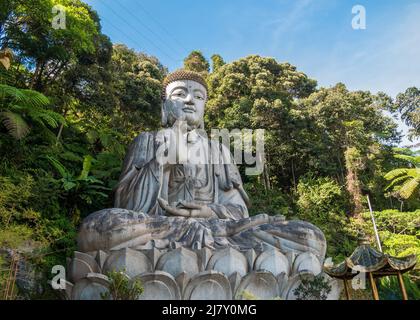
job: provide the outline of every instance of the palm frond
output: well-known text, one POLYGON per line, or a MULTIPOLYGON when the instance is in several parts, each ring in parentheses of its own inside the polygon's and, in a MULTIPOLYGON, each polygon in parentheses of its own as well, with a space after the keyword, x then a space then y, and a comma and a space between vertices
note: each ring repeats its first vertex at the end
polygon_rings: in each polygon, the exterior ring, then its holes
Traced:
POLYGON ((21 89, 25 97, 25 101, 28 105, 29 106, 35 106, 41 108, 47 106, 50 102, 48 98, 39 92, 33 90, 25 89, 21 89))
POLYGON ((14 78, 11 73, 6 70, 7 69, 1 68, 0 69, 0 83, 7 84, 12 84, 14 82, 14 78))
POLYGON ((410 169, 404 168, 398 168, 393 170, 392 170, 388 172, 388 173, 384 175, 384 178, 387 180, 391 180, 399 176, 407 174, 407 171, 410 169))
POLYGON ((411 197, 419 187, 420 185, 420 177, 418 177, 410 180, 403 184, 399 190, 398 191, 399 194, 402 198, 407 199, 411 197))
POLYGON ((4 84, 0 84, 0 96, 4 97, 8 97, 15 101, 21 101, 25 99, 25 95, 22 91, 22 90, 15 87, 4 84))
POLYGON ((420 168, 412 168, 407 170, 407 176, 414 178, 416 178, 420 177, 420 168))
POLYGON ((27 89, 19 89, 15 87, 4 84, 0 84, 0 96, 6 97, 12 100, 13 103, 21 106, 26 108, 37 107, 42 108, 46 106, 50 103, 48 98, 42 94, 36 91, 27 89))
POLYGON ((9 134, 16 139, 19 140, 23 138, 29 133, 30 129, 29 125, 26 122, 22 117, 21 115, 8 111, 4 112, 0 112, 0 118, 8 131, 9 134))
POLYGON ((401 176, 394 179, 385 189, 385 191, 386 191, 398 184, 399 184, 408 179, 409 179, 409 176, 405 175, 403 176, 401 176))
POLYGON ((395 158, 407 161, 417 166, 420 165, 420 156, 413 156, 401 154, 398 154, 394 155, 394 159, 395 158))
POLYGON ((47 126, 47 125, 53 128, 57 127, 61 124, 65 124, 65 119, 59 114, 51 110, 42 109, 37 107, 28 110, 28 116, 34 121, 42 125, 43 126, 47 126))

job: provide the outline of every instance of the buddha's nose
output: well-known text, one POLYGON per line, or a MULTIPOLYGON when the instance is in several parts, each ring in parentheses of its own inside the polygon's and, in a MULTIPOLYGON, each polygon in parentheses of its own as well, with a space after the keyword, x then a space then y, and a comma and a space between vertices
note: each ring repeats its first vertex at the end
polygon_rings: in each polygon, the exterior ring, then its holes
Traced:
POLYGON ((185 104, 188 105, 194 105, 193 98, 192 100, 192 95, 190 94, 189 93, 185 99, 185 104))

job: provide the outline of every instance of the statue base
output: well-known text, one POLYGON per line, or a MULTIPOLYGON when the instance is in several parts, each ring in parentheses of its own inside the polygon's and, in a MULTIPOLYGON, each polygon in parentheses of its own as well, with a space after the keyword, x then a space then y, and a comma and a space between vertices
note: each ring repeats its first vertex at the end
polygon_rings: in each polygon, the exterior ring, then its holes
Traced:
POLYGON ((108 252, 100 251, 84 253, 75 251, 73 259, 68 259, 68 277, 65 288, 62 292, 65 299, 76 300, 101 300, 101 294, 108 290, 109 280, 106 274, 110 271, 124 271, 130 279, 141 279, 144 291, 139 300, 211 300, 270 299, 293 300, 297 299, 295 292, 304 279, 312 279, 320 273, 332 289, 325 297, 330 300, 338 299, 342 288, 340 283, 322 272, 322 263, 314 254, 307 252, 296 255, 292 253, 283 254, 276 248, 266 248, 259 252, 254 250, 240 251, 229 247, 221 250, 211 250, 207 248, 195 249, 180 247, 167 250, 159 250, 155 248, 132 249, 128 248, 108 252))

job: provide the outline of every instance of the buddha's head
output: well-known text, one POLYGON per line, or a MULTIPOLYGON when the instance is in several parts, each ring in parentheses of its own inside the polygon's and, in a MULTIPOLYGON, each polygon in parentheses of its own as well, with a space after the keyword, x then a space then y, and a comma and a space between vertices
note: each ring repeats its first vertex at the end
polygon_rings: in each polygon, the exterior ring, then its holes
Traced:
POLYGON ((163 126, 172 126, 177 120, 182 121, 186 121, 187 125, 190 129, 199 128, 203 128, 203 121, 205 105, 207 97, 207 86, 205 81, 201 75, 195 72, 186 70, 178 70, 168 75, 163 82, 163 97, 162 120, 163 126))

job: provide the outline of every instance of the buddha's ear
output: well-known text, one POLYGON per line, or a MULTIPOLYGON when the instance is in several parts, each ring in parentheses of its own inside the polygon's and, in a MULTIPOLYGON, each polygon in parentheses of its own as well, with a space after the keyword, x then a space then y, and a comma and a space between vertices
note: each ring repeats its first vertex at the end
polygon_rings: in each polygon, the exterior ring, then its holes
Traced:
POLYGON ((166 109, 166 105, 164 101, 162 101, 162 105, 161 108, 162 112, 161 117, 161 125, 164 127, 166 127, 168 123, 168 110, 166 109))
POLYGON ((200 125, 199 123, 198 129, 200 129, 204 130, 204 120, 201 120, 200 125))

